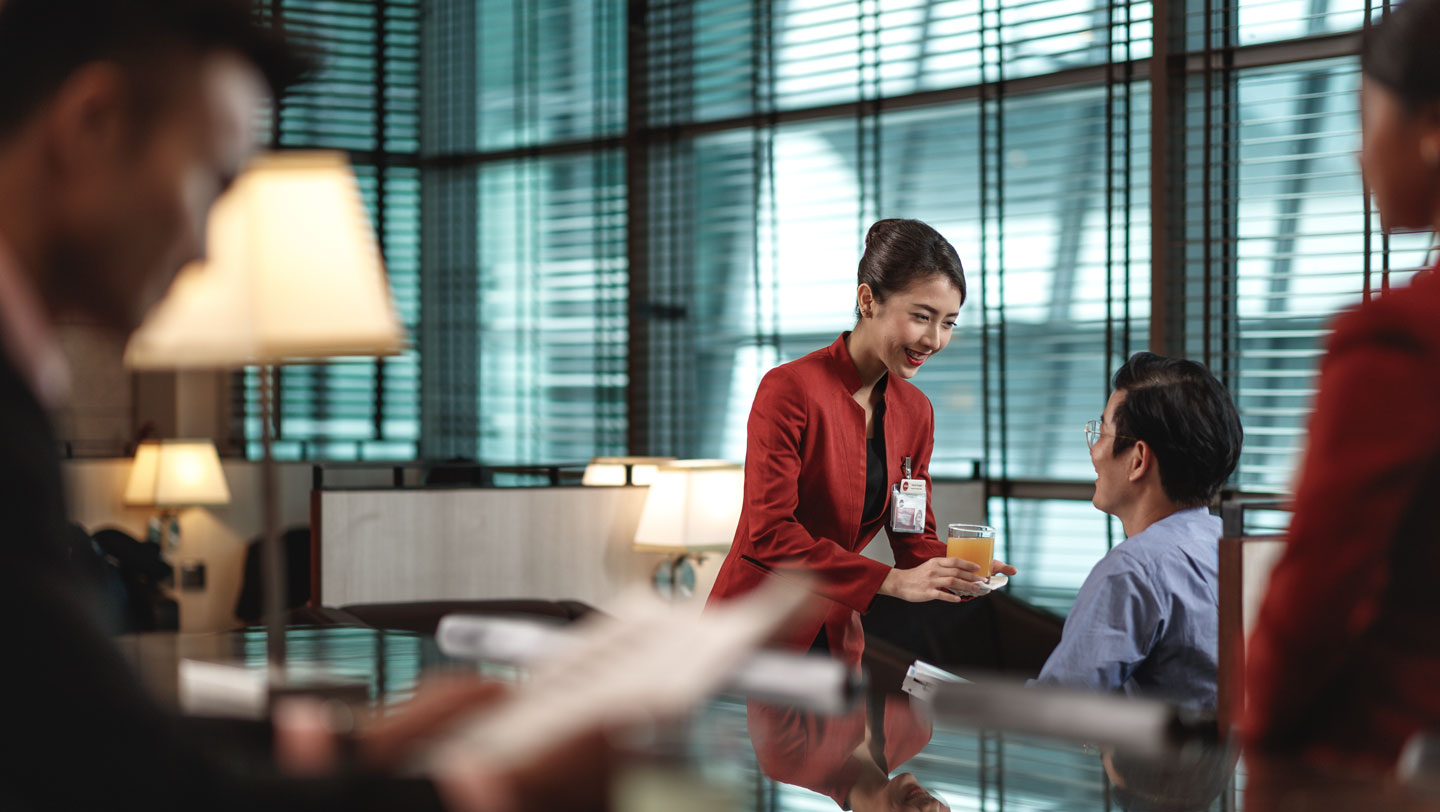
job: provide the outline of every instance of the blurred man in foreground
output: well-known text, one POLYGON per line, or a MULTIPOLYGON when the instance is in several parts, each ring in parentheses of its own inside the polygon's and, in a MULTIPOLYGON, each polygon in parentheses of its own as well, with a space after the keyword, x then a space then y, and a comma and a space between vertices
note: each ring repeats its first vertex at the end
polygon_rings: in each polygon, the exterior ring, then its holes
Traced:
MULTIPOLYGON (((78 592, 65 558, 66 515, 56 443, 46 413, 65 401, 69 377, 52 328, 58 315, 71 313, 125 335, 134 330, 183 264, 201 255, 207 211, 255 151, 253 124, 263 102, 299 77, 305 63, 279 36, 254 24, 248 2, 235 0, 0 0, 0 266, 0 514, 6 565, 0 569, 0 597, 10 658, 0 674, 0 691, 10 703, 0 768, 0 809, 146 809, 431 809, 484 810, 595 806, 604 801, 592 758, 564 782, 549 781, 543 764, 504 772, 452 769, 438 780, 387 778, 374 768, 390 764, 464 710, 491 700, 499 690, 470 679, 427 693, 410 709, 355 739, 361 757, 343 777, 234 776, 206 751, 211 742, 186 738, 181 722, 155 707, 78 592)), ((277 713, 274 736, 281 767, 332 775, 341 744, 322 719, 303 711, 277 713)))

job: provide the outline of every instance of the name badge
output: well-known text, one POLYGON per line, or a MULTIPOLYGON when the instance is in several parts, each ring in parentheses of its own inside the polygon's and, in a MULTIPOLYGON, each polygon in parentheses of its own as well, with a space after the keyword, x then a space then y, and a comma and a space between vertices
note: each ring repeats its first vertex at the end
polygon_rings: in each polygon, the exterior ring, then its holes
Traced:
POLYGON ((926 484, 924 480, 912 479, 902 479, 898 486, 902 494, 915 494, 922 497, 926 495, 926 484))
POLYGON ((890 531, 901 533, 924 533, 927 513, 926 485, 924 479, 911 479, 911 458, 907 455, 902 462, 903 479, 896 485, 892 486, 890 531))

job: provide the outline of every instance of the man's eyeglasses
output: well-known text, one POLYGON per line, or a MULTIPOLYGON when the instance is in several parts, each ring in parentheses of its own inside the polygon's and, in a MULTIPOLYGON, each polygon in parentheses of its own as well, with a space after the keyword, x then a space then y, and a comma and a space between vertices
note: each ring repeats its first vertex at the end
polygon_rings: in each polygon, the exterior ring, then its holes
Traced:
MULTIPOLYGON (((1102 430, 1103 424, 1102 420, 1090 420, 1085 424, 1085 428, 1087 443, 1087 447, 1092 448, 1099 440, 1102 435, 1102 430)), ((1112 437, 1123 439, 1136 439, 1120 435, 1112 435, 1112 437)))

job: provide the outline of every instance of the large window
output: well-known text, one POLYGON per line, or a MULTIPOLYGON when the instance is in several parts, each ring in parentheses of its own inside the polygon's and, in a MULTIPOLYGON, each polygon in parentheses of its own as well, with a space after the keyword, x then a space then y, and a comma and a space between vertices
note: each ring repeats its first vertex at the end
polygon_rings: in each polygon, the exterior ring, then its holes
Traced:
POLYGON ((745 412, 764 371, 827 343, 852 323, 853 270, 866 226, 877 217, 918 217, 934 224, 955 243, 968 267, 972 291, 952 346, 916 379, 937 408, 937 473, 961 473, 977 458, 996 485, 989 518, 1004 529, 1008 556, 1028 573, 1016 591, 1063 612, 1089 568, 1123 533, 1082 499, 1093 472, 1078 428, 1102 410, 1111 373, 1131 352, 1149 348, 1200 359, 1221 375, 1237 399, 1249 437, 1234 487, 1262 491, 1284 490, 1295 466, 1328 323, 1335 313, 1423 262, 1423 240, 1385 240, 1373 232, 1352 154, 1357 144, 1355 39, 1326 36, 1363 26, 1365 7, 1334 2, 1169 4, 1159 43, 1150 4, 1118 2, 848 2, 792 0, 763 3, 650 3, 648 101, 657 146, 648 149, 647 295, 662 316, 631 328, 646 337, 646 448, 667 454, 739 457, 743 452, 745 412), (1165 76, 1152 76, 1155 48, 1168 52, 1165 76))
POLYGON ((1080 428, 1103 409, 1112 372, 1130 354, 1144 348, 1201 360, 1223 378, 1240 406, 1248 440, 1233 487, 1257 492, 1286 489, 1296 464, 1328 325, 1336 312, 1404 279, 1425 260, 1426 239, 1382 237, 1355 170, 1358 32, 1375 13, 1363 0, 1212 0, 1161 4, 1126 0, 440 0, 425 3, 274 3, 337 50, 334 74, 281 106, 281 144, 321 143, 355 150, 417 351, 399 360, 283 372, 281 437, 300 455, 464 457, 499 463, 573 462, 616 451, 740 459, 753 391, 766 370, 825 345, 853 323, 853 274, 867 226, 880 217, 920 217, 951 239, 965 263, 971 291, 952 344, 916 378, 937 409, 936 474, 968 475, 977 459, 994 484, 989 517, 1004 530, 1007 556, 1028 573, 1016 591, 1063 612, 1088 569, 1122 533, 1084 500, 1092 472, 1080 428))
MULTIPOLYGON (((1149 307, 1149 99, 1135 60, 1149 54, 1150 4, 794 1, 779 3, 652 3, 648 106, 660 145, 648 151, 647 294, 660 315, 645 324, 647 448, 681 456, 743 457, 747 413, 760 378, 770 367, 824 346, 853 324, 854 273, 867 225, 882 217, 915 217, 933 224, 955 244, 967 269, 970 295, 951 344, 915 379, 937 408, 935 474, 966 475, 979 459, 995 481, 1080 479, 1091 470, 1080 427, 1102 409, 1113 364, 1147 343, 1149 307)), ((1103 516, 1084 503, 992 499, 992 520, 1010 530, 1008 556, 1025 569, 1027 596, 1063 608, 1112 535, 1103 516)))
POLYGON ((425 69, 424 222, 423 419, 421 451, 429 459, 463 458, 510 464, 576 462, 626 451, 628 359, 627 157, 619 142, 626 128, 625 4, 617 0, 562 2, 555 0, 434 0, 427 5, 425 69))
MULTIPOLYGON (((254 0, 258 15, 278 20, 292 36, 313 48, 321 56, 318 74, 285 97, 271 116, 269 139, 273 147, 284 149, 322 148, 348 150, 380 242, 399 314, 412 335, 420 323, 420 227, 421 177, 417 160, 421 129, 419 88, 420 0, 254 0)), ((342 360, 321 366, 288 366, 276 370, 275 454, 280 458, 406 459, 415 457, 420 436, 419 353, 412 349, 394 358, 342 360)), ((249 454, 259 454, 260 418, 257 369, 239 375, 235 413, 249 454)))
MULTIPOLYGON (((1404 235, 1388 240, 1365 229, 1368 214, 1355 159, 1359 70, 1354 56, 1240 71, 1235 90, 1239 114, 1233 129, 1238 165, 1232 209, 1236 216, 1234 272, 1234 304, 1231 322, 1232 383, 1248 435, 1238 479, 1241 486, 1257 490, 1287 490, 1304 443, 1304 423, 1315 388, 1315 375, 1332 315, 1390 284, 1400 284, 1424 263, 1429 235, 1404 235)), ((1213 361, 1221 347, 1213 345, 1209 353, 1213 361)))

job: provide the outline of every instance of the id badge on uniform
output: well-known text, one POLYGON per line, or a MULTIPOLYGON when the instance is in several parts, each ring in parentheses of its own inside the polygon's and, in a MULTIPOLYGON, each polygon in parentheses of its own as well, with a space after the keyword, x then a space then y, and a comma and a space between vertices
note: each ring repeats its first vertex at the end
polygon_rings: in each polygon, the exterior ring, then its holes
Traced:
POLYGON ((904 459, 904 478, 897 484, 892 487, 890 531, 902 533, 924 533, 927 512, 927 501, 926 484, 924 479, 910 479, 910 457, 904 459))

